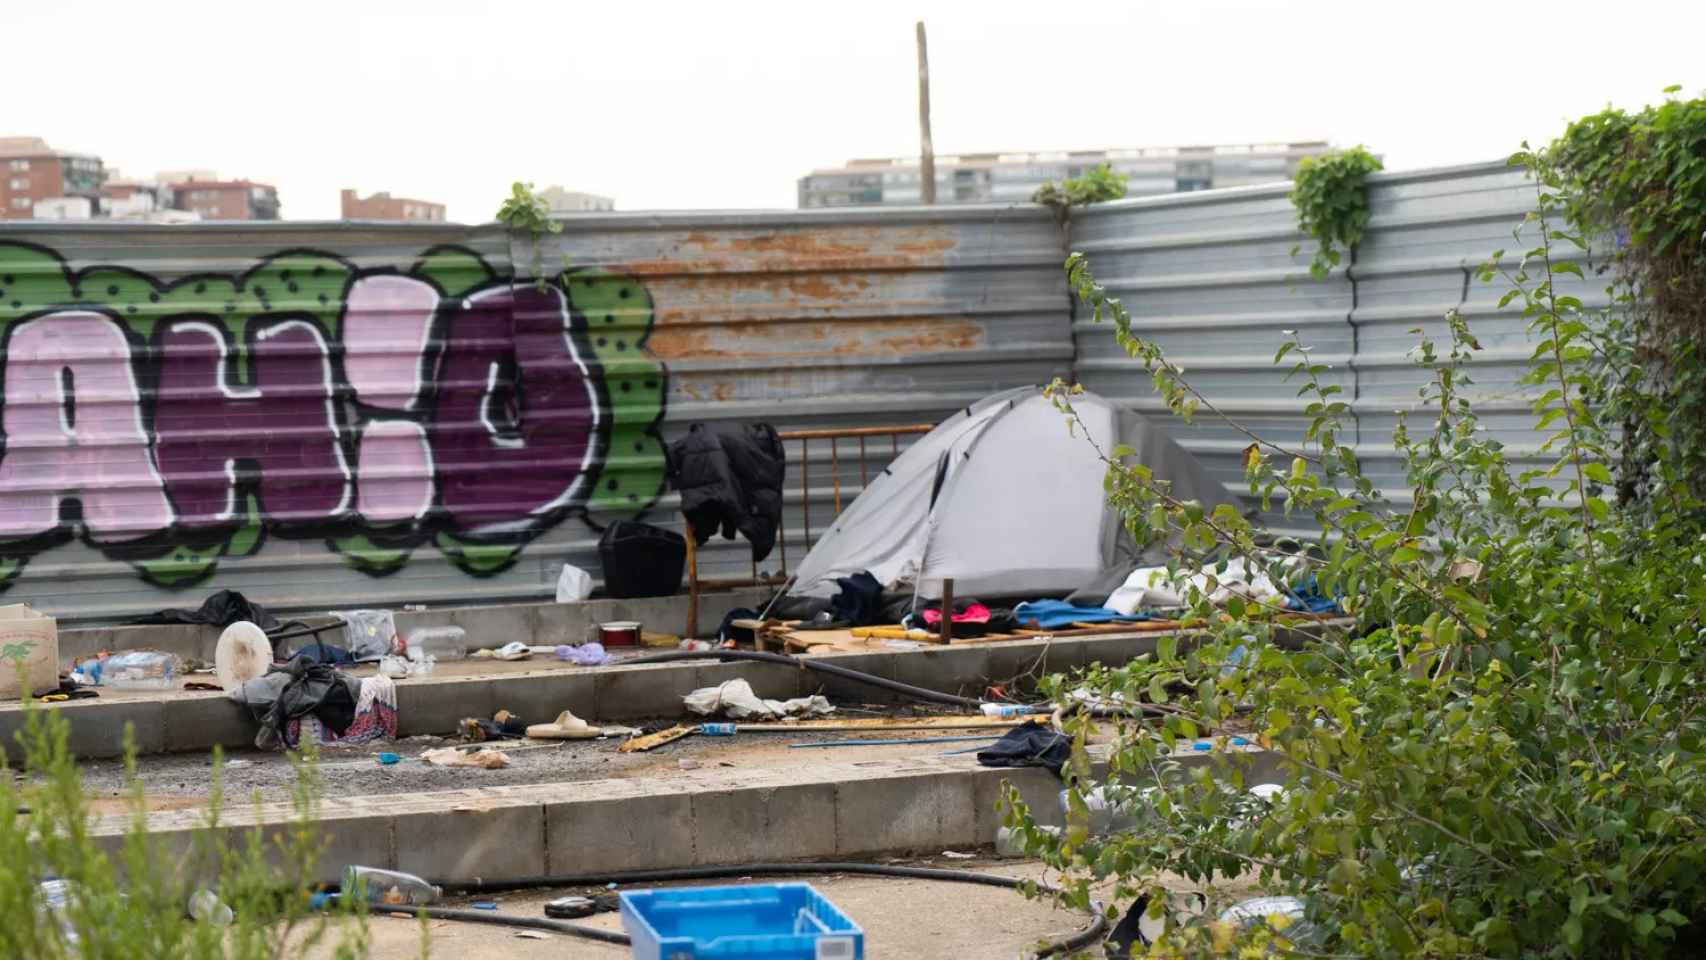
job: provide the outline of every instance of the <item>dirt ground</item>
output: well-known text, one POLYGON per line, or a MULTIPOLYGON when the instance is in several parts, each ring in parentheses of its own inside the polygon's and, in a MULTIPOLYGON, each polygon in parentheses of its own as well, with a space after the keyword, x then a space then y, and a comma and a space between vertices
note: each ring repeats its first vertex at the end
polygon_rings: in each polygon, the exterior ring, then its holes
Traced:
MULTIPOLYGON (((916 960, 974 960, 1018 956, 1040 940, 1075 932, 1088 922, 1083 914, 1054 907, 1049 901, 1029 901, 1016 891, 992 887, 908 879, 828 875, 791 878, 811 883, 863 928, 866 934, 865 957, 916 960)), ((429 921, 428 956, 461 960, 525 960, 551 958, 619 960, 630 955, 627 947, 597 943, 554 933, 530 932, 524 938, 514 929, 449 921, 429 921)), ((374 918, 369 921, 371 960, 413 960, 422 956, 421 923, 410 918, 374 918)), ((501 914, 541 917, 543 903, 558 896, 590 893, 579 889, 520 892, 486 900, 496 902, 501 914)), ((1019 877, 1042 877, 1042 867, 1032 862, 943 859, 935 862, 907 861, 917 865, 971 869, 1019 877)), ((621 931, 619 914, 610 913, 575 922, 621 931)), ((335 955, 329 944, 308 955, 315 960, 329 960, 335 955)), ((459 899, 446 905, 466 906, 469 901, 459 899)))

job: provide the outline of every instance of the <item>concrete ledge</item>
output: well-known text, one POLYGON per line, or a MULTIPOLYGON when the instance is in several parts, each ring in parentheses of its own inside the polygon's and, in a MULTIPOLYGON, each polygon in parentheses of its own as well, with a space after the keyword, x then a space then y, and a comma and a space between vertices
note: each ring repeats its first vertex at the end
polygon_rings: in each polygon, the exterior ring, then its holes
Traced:
MULTIPOLYGON (((684 716, 682 697, 693 689, 743 676, 762 697, 784 698, 820 692, 843 702, 894 702, 899 695, 852 680, 780 664, 704 661, 649 665, 546 669, 463 676, 435 676, 398 682, 399 735, 450 734, 465 717, 489 717, 501 708, 540 723, 567 709, 588 720, 613 722, 684 716)), ((1091 661, 1114 667, 1154 650, 1160 633, 1144 633, 1040 640, 1019 640, 879 653, 833 654, 810 658, 939 691, 978 697, 987 684, 1040 673, 1079 669, 1091 661)), ((140 753, 202 751, 215 746, 251 747, 257 728, 246 712, 217 693, 179 692, 33 706, 61 712, 72 724, 72 752, 85 759, 121 756, 125 723, 134 724, 140 753)), ((22 704, 0 703, 0 750, 10 749, 25 719, 22 704)))
MULTIPOLYGON (((394 616, 398 631, 404 634, 419 627, 450 625, 463 627, 474 646, 496 648, 518 639, 536 645, 583 641, 591 624, 614 620, 637 620, 652 632, 680 634, 685 630, 688 597, 680 596, 623 600, 597 599, 575 604, 531 603, 438 608, 421 611, 396 610, 394 616)), ((211 662, 221 627, 176 624, 65 628, 58 633, 62 667, 101 652, 135 649, 165 650, 186 658, 211 662)), ((769 596, 763 588, 750 588, 701 595, 699 620, 703 629, 713 631, 730 609, 760 606, 769 596)), ((314 627, 336 622, 327 615, 281 618, 302 620, 314 627)))
MULTIPOLYGON (((774 860, 848 859, 991 844, 1000 823, 994 807, 1004 783, 1015 785, 1042 823, 1058 822, 1059 779, 1041 768, 999 769, 979 767, 971 757, 924 757, 827 763, 784 769, 690 771, 669 779, 609 780, 467 789, 420 794, 340 798, 318 811, 313 832, 327 843, 318 879, 332 881, 346 864, 404 869, 438 881, 503 880, 774 860)), ((228 843, 255 827, 276 835, 297 819, 289 803, 229 809, 220 826, 228 843)), ((147 827, 169 851, 189 851, 205 826, 202 813, 182 811, 151 814, 147 827)), ((1256 750, 1243 774, 1246 783, 1279 781, 1273 756, 1256 750)), ((129 824, 127 816, 99 820, 92 831, 102 843, 116 848, 129 824)), ((1208 764, 1209 755, 1180 756, 1188 766, 1208 764)))

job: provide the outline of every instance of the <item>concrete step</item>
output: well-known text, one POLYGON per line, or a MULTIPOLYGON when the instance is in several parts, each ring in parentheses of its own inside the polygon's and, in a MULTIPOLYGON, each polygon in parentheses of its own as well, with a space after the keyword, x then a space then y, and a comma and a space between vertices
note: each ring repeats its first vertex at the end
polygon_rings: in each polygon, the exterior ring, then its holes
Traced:
MULTIPOLYGON (((507 881, 546 876, 591 876, 622 871, 772 861, 864 859, 891 853, 930 853, 992 844, 1001 821, 995 807, 1004 783, 1012 783, 1044 823, 1057 808, 1058 778, 1041 768, 999 769, 980 767, 971 756, 919 757, 801 763, 766 769, 708 767, 665 778, 596 780, 327 799, 309 827, 326 844, 318 879, 330 881, 349 863, 403 870, 440 882, 507 881)), ((206 829, 205 812, 185 810, 151 813, 146 828, 164 844, 163 862, 191 863, 197 832, 206 829)), ((229 807, 219 825, 228 843, 240 842, 242 833, 258 827, 270 838, 292 829, 297 813, 289 802, 229 807)), ((1281 781, 1275 754, 1255 749, 1238 751, 1246 784, 1281 781)), ((115 850, 132 822, 127 814, 97 819, 91 834, 115 850)), ((1213 762, 1209 754, 1180 752, 1179 761, 1189 767, 1213 762)))
MULTIPOLYGON (((888 702, 897 696, 871 686, 801 668, 769 663, 696 661, 668 664, 583 668, 539 658, 514 664, 472 660, 440 664, 434 675, 397 682, 399 736, 449 733, 465 717, 489 717, 502 708, 541 722, 566 709, 593 722, 617 722, 682 716, 682 698, 693 689, 744 677, 761 697, 783 699, 819 692, 837 701, 888 702)), ((828 654, 813 658, 917 686, 975 697, 990 683, 1080 668, 1094 661, 1113 667, 1154 649, 1161 632, 1016 640, 876 653, 828 654)), ((70 752, 83 759, 121 756, 126 725, 131 726, 139 753, 169 753, 252 746, 257 728, 247 711, 218 692, 169 691, 153 693, 105 690, 99 699, 29 707, 56 711, 70 722, 70 752)), ((24 726, 24 704, 0 703, 0 746, 15 750, 13 734, 24 726)))

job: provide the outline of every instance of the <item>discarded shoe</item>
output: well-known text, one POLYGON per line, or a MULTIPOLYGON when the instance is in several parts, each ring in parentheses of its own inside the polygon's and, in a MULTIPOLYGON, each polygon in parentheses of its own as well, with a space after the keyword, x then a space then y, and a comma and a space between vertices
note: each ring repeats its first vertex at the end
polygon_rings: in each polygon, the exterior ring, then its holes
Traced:
POLYGON ((526 734, 529 738, 544 739, 593 739, 603 735, 600 728, 591 726, 570 711, 564 710, 553 723, 529 725, 526 729, 526 734))

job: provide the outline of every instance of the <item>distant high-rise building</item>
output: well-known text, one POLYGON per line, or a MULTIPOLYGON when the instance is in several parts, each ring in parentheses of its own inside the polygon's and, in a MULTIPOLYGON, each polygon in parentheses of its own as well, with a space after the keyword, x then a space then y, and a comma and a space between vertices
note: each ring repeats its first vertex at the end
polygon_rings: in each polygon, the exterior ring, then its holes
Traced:
MULTIPOLYGON (((104 180, 102 160, 98 156, 70 153, 53 149, 39 137, 0 137, 0 219, 28 219, 34 216, 37 203, 62 198, 96 198, 104 180)), ((75 204, 49 204, 42 209, 58 214, 81 205, 75 204)))
POLYGON ((346 220, 420 221, 443 222, 447 211, 444 205, 426 201, 391 197, 388 192, 378 192, 366 198, 360 197, 355 189, 342 189, 341 194, 341 217, 346 220))
MULTIPOLYGON (((1046 183, 1076 177, 1104 163, 1128 177, 1127 196, 1142 196, 1289 180, 1304 157, 1326 154, 1333 148, 1323 140, 1290 143, 1088 150, 1084 151, 965 154, 935 157, 936 203, 945 204, 1028 201, 1037 188, 1046 183)), ((799 208, 919 204, 922 197, 920 163, 914 158, 856 159, 839 168, 818 170, 798 180, 799 208)))
POLYGON ((614 210, 614 199, 590 193, 571 191, 554 184, 537 195, 546 202, 553 213, 579 212, 602 212, 614 210))
POLYGON ((280 206, 275 186, 244 180, 220 180, 210 175, 204 179, 202 175, 212 173, 208 171, 194 171, 191 178, 178 180, 179 172, 161 173, 159 180, 162 187, 170 188, 172 208, 196 213, 203 220, 279 220, 280 206))

